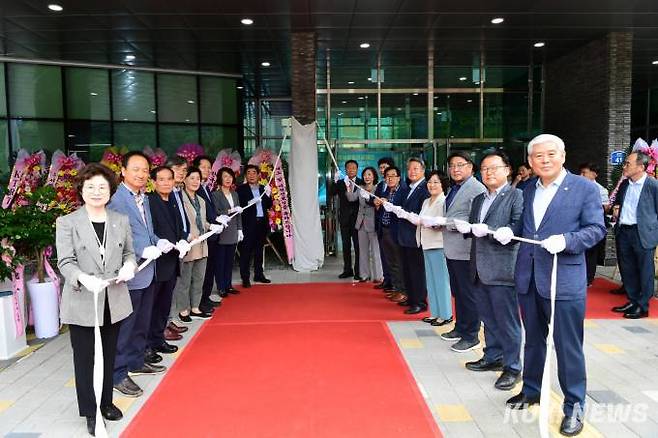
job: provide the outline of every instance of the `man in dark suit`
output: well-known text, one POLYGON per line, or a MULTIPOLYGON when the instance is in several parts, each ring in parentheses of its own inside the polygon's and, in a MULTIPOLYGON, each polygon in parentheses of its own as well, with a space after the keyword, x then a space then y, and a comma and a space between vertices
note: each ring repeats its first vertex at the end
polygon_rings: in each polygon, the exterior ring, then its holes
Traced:
POLYGON ((349 201, 345 194, 348 188, 344 179, 349 179, 351 185, 353 184, 360 185, 364 184, 362 180, 356 176, 358 171, 358 163, 354 160, 349 160, 345 162, 346 178, 339 180, 339 173, 336 174, 337 178, 334 184, 330 186, 329 195, 333 196, 337 195, 339 199, 339 206, 338 213, 342 244, 344 268, 339 278, 348 278, 353 276, 357 281, 359 278, 359 257, 358 234, 355 226, 358 213, 359 203, 358 199, 354 201, 349 201), (352 264, 351 253, 352 243, 354 246, 355 257, 353 269, 352 264))
POLYGON ((587 282, 586 276, 585 251, 595 245, 606 232, 598 189, 590 181, 567 172, 563 166, 566 154, 563 141, 555 135, 541 134, 528 143, 529 161, 537 178, 524 189, 524 208, 522 216, 522 237, 542 241, 541 245, 521 243, 515 268, 515 281, 525 333, 523 387, 521 393, 507 400, 508 408, 523 409, 529 405, 539 403, 547 345, 546 340, 551 312, 551 276, 554 254, 558 254, 554 328, 554 338, 558 367, 558 377, 564 397, 563 416, 559 433, 572 437, 582 431, 586 392, 586 372, 583 348, 583 331, 587 282))
POLYGON ((386 254, 382 246, 381 220, 384 210, 381 206, 383 202, 381 199, 387 189, 387 185, 385 179, 385 175, 386 169, 395 165, 393 159, 390 157, 383 157, 378 160, 378 169, 381 175, 382 179, 376 186, 374 194, 376 198, 374 199, 373 203, 375 206, 375 230, 377 234, 379 245, 380 257, 382 265, 383 279, 382 283, 373 286, 377 289, 384 289, 392 292, 392 284, 390 271, 386 254))
POLYGON ((612 311, 623 313, 625 318, 634 319, 648 317, 649 301, 653 294, 655 269, 654 262, 654 255, 658 241, 658 181, 645 173, 651 157, 641 152, 634 152, 629 155, 624 164, 624 175, 628 178, 621 185, 614 205, 620 206, 618 219, 614 230, 617 241, 618 251, 618 261, 623 283, 626 289, 629 300, 624 306, 613 307, 612 311))
POLYGON ((240 205, 244 210, 242 214, 242 230, 245 238, 239 243, 240 259, 240 271, 243 287, 247 288, 251 286, 250 279, 250 268, 252 257, 254 262, 254 282, 271 283, 269 279, 265 277, 263 270, 263 250, 269 229, 268 210, 272 208, 271 190, 270 186, 265 186, 258 183, 260 171, 256 165, 247 165, 245 169, 245 182, 237 188, 240 205), (245 208, 251 203, 256 202, 253 207, 245 208), (259 201, 255 202, 261 194, 264 194, 259 201))
POLYGON ((496 381, 494 386, 501 390, 511 390, 520 379, 521 365, 520 355, 522 338, 518 299, 514 286, 514 268, 519 245, 513 244, 503 246, 489 234, 489 230, 495 231, 502 227, 509 227, 518 233, 523 206, 523 192, 507 183, 511 170, 511 165, 508 158, 503 152, 496 151, 485 154, 480 165, 480 171, 487 191, 475 197, 473 201, 469 219, 471 234, 476 237, 471 240, 470 273, 473 282, 478 314, 484 323, 485 342, 484 355, 480 360, 465 363, 466 368, 472 371, 503 371, 496 381))
MULTIPOLYGON (((418 224, 417 220, 403 220, 398 223, 397 241, 400 246, 407 297, 406 304, 410 307, 403 312, 407 314, 416 314, 424 311, 428 308, 426 303, 427 293, 423 251, 416 238, 416 232, 418 224)), ((423 203, 429 196, 425 175, 425 165, 421 159, 413 157, 407 161, 407 175, 409 182, 409 188, 406 196, 403 200, 401 206, 405 212, 414 213, 417 219, 423 203)))
MULTIPOLYGON (((218 235, 214 235, 207 239, 208 254, 200 304, 199 309, 203 312, 208 313, 212 313, 215 307, 219 306, 219 301, 214 301, 210 299, 213 288, 213 281, 215 281, 219 291, 219 279, 215 272, 215 259, 217 255, 218 247, 218 235)), ((198 167, 201 172, 201 185, 197 194, 203 198, 206 204, 206 220, 211 224, 215 224, 217 215, 210 189, 207 185, 208 178, 212 169, 212 160, 206 155, 194 158, 193 167, 198 167)))
POLYGON ((387 297, 391 300, 398 303, 406 301, 406 288, 404 282, 404 277, 401 250, 397 240, 398 218, 392 210, 393 206, 400 206, 406 198, 408 187, 401 180, 401 172, 396 166, 392 166, 385 170, 384 176, 387 187, 383 194, 382 199, 387 200, 388 204, 386 202, 382 203, 381 209, 383 210, 379 232, 381 236, 381 243, 383 250, 387 255, 391 279, 391 287, 388 291, 387 297))

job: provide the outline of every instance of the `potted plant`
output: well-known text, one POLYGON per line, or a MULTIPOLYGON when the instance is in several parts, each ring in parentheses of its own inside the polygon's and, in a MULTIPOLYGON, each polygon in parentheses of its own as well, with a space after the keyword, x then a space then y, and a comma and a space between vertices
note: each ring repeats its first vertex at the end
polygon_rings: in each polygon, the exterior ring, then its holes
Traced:
POLYGON ((57 201, 57 192, 53 186, 47 185, 25 193, 24 202, 15 206, 10 210, 4 210, 5 224, 1 233, 12 241, 19 255, 34 262, 35 270, 35 278, 27 282, 27 286, 33 311, 36 336, 40 338, 45 338, 57 335, 59 330, 59 279, 50 266, 47 259, 50 255, 55 241, 55 219, 66 212, 65 205, 57 201))
MULTIPOLYGON (((22 277, 22 258, 16 254, 16 250, 7 238, 2 238, 0 242, 0 285, 0 360, 7 360, 27 347, 24 326, 24 297, 22 277)), ((0 210, 0 229, 5 229, 5 210, 0 210)))

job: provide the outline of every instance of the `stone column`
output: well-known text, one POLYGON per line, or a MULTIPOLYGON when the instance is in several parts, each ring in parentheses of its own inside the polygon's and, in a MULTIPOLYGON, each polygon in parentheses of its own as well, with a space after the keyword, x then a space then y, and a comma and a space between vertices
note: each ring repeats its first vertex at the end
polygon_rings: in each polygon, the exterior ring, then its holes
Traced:
POLYGON ((315 121, 316 117, 316 59, 315 32, 293 32, 291 35, 291 82, 292 108, 293 116, 302 124, 307 124, 315 121))

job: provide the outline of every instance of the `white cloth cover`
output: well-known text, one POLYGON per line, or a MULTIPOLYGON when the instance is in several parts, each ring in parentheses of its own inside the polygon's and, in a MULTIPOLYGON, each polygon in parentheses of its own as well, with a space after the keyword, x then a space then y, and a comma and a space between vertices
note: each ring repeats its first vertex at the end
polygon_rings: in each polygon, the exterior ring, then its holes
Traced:
POLYGON ((292 265, 294 270, 301 272, 307 272, 316 270, 323 266, 324 258, 324 249, 321 225, 318 192, 318 159, 315 123, 303 126, 293 118, 292 123, 291 150, 289 156, 289 181, 294 242, 294 257, 292 265))

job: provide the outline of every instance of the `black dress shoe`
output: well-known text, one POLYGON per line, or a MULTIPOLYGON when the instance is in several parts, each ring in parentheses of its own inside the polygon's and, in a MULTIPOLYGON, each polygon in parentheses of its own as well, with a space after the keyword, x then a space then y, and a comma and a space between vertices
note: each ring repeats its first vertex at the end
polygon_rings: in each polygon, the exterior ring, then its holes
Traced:
POLYGON ((171 354, 176 352, 178 351, 178 347, 176 346, 165 342, 165 343, 159 346, 155 347, 154 351, 161 353, 167 354, 171 354))
POLYGON ((484 357, 476 361, 468 362, 464 366, 469 370, 474 371, 499 371, 503 370, 503 366, 502 361, 487 361, 484 357))
POLYGON ((162 356, 158 354, 154 351, 149 350, 145 353, 144 362, 150 364, 155 364, 160 362, 163 360, 162 356))
POLYGON ((431 323, 437 320, 437 318, 433 317, 425 317, 420 321, 427 323, 431 323))
POLYGON ((526 409, 530 406, 535 404, 539 404, 540 400, 539 396, 533 397, 528 397, 522 392, 517 395, 507 400, 506 404, 508 408, 517 410, 521 410, 526 409))
POLYGON ((338 278, 342 279, 349 278, 354 276, 353 272, 344 272, 340 274, 339 274, 338 278))
POLYGON ((565 416, 562 421, 560 427, 560 434, 564 436, 575 436, 579 434, 582 430, 584 425, 582 420, 575 416, 570 416, 572 417, 565 416))
POLYGON ((382 282, 382 283, 377 284, 373 287, 376 289, 382 289, 387 290, 385 289, 390 289, 392 286, 388 284, 386 284, 382 282))
POLYGON ((113 389, 128 397, 140 397, 143 393, 142 389, 128 376, 119 383, 114 385, 113 389))
POLYGON ((412 306, 405 310, 404 313, 407 314, 415 314, 423 312, 427 310, 427 308, 428 307, 420 305, 422 306, 412 306))
POLYGON ((112 404, 108 406, 101 406, 100 410, 103 417, 110 421, 118 421, 122 419, 123 415, 120 409, 115 406, 112 404))
POLYGON ((92 436, 95 436, 95 430, 96 420, 95 416, 90 416, 92 417, 86 417, 86 421, 87 429, 88 433, 92 436))
POLYGON ((165 366, 155 365, 147 363, 144 363, 143 367, 135 370, 129 371, 129 376, 146 375, 153 375, 163 373, 167 369, 165 366))
POLYGON ((190 311, 190 317, 193 319, 207 319, 212 317, 212 314, 207 312, 201 311, 200 312, 190 311))
POLYGON ((507 370, 505 370, 496 381, 494 385, 496 389, 502 390, 504 391, 508 391, 514 388, 516 384, 520 381, 521 377, 519 372, 514 372, 507 370))
POLYGON ((254 278, 254 282, 262 283, 267 284, 271 283, 271 280, 263 276, 261 277, 256 277, 254 278))
POLYGON ((638 306, 635 306, 635 307, 631 309, 623 314, 623 317, 629 319, 637 319, 644 318, 648 317, 648 310, 644 311, 638 306))
POLYGON ((353 277, 355 281, 361 282, 363 279, 358 275, 356 275, 353 277))
POLYGON ((616 289, 610 290, 610 293, 614 295, 626 295, 627 293, 623 285, 622 286, 616 289))
MULTIPOLYGON (((251 288, 251 284, 249 280, 243 280, 242 283, 242 287, 245 288, 251 288)), ((230 293, 236 293, 229 290, 227 291, 230 293)))
POLYGON ((613 312, 620 313, 625 313, 634 308, 634 304, 629 301, 625 304, 620 306, 616 306, 611 309, 613 312))
POLYGON ((443 320, 442 320, 437 319, 430 324, 433 326, 442 326, 450 323, 453 322, 453 317, 450 317, 450 318, 443 320))
MULTIPOLYGON (((232 287, 230 287, 226 290, 227 292, 227 293, 235 295, 240 294, 240 291, 232 287)), ((248 280, 247 283, 247 288, 251 287, 251 285, 248 280)), ((244 287, 244 283, 243 281, 243 285, 244 287)))
POLYGON ((218 292, 218 295, 222 298, 226 298, 228 296, 228 292, 227 292, 223 290, 222 290, 218 292))
POLYGON ((410 306, 410 302, 409 304, 408 300, 403 300, 405 301, 401 301, 397 303, 400 306, 410 306))

